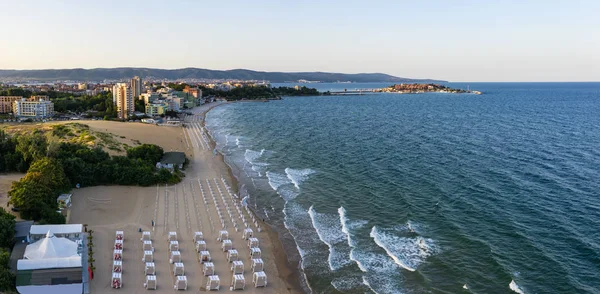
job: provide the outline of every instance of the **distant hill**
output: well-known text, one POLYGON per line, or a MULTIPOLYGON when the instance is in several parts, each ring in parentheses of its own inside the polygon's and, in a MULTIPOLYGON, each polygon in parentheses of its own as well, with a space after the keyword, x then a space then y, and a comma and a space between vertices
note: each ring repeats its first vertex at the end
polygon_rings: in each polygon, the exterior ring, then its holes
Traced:
POLYGON ((252 80, 267 80, 273 83, 302 80, 328 82, 348 81, 353 82, 387 82, 392 83, 405 82, 445 82, 440 80, 403 78, 380 73, 364 73, 352 74, 317 72, 269 72, 255 71, 243 69, 225 70, 214 70, 195 68, 187 68, 170 70, 166 69, 138 68, 107 68, 85 69, 78 68, 76 69, 54 69, 32 70, 0 70, 0 79, 56 80, 91 81, 114 80, 128 79, 134 76, 149 77, 174 80, 177 79, 229 79, 252 80))

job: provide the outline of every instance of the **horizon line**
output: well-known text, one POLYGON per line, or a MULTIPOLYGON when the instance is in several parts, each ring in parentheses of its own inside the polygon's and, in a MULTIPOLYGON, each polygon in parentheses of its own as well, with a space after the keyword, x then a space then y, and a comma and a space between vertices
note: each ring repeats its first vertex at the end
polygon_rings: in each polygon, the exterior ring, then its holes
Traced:
MULTIPOLYGON (((47 68, 25 69, 18 69, 10 68, 8 69, 0 68, 0 71, 33 71, 56 70, 79 70, 77 69, 85 70, 108 69, 147 69, 170 70, 199 69, 218 71, 227 71, 244 70, 256 72, 273 73, 320 73, 343 74, 353 75, 360 74, 382 74, 398 78, 414 80, 433 80, 444 81, 450 83, 600 83, 600 80, 555 81, 550 80, 514 81, 453 81, 437 78, 408 78, 394 75, 382 72, 353 72, 351 73, 347 72, 325 71, 318 70, 312 71, 277 71, 257 70, 245 68, 218 69, 214 69, 190 66, 186 67, 171 68, 151 67, 125 66, 121 66, 117 67, 94 67, 86 68, 82 67, 64 68, 47 68)), ((363 82, 366 83, 386 83, 384 82, 363 82)))

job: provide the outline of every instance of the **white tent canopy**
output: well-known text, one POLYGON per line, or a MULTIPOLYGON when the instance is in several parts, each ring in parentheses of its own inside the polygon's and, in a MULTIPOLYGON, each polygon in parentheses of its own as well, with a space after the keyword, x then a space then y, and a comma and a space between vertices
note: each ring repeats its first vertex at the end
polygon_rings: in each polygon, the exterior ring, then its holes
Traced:
POLYGON ((17 261, 17 269, 20 270, 50 269, 57 268, 67 268, 82 267, 82 261, 80 256, 73 256, 75 257, 61 258, 54 258, 40 259, 34 260, 22 259, 17 261))
POLYGON ((83 230, 83 224, 66 224, 64 225, 32 225, 29 233, 33 235, 38 235, 45 234, 49 231, 53 232, 56 234, 64 234, 81 233, 83 230))
POLYGON ((77 252, 78 244, 66 238, 58 238, 53 235, 49 230, 45 236, 47 237, 27 246, 25 252, 24 257, 29 260, 38 259, 63 258, 78 256, 77 252))

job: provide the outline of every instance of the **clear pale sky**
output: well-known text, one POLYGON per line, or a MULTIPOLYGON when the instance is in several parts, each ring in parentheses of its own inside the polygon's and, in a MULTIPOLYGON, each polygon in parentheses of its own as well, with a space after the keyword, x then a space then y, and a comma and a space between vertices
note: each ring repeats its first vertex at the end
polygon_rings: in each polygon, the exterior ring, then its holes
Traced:
POLYGON ((0 0, 2 37, 0 44, 0 69, 128 67, 236 69, 241 68, 269 71, 323 71, 353 73, 364 72, 381 72, 403 77, 444 79, 452 81, 600 81, 600 0, 582 1, 489 1, 483 0, 391 1, 303 1, 256 1, 194 0, 150 1, 124 0, 120 1, 0 0))

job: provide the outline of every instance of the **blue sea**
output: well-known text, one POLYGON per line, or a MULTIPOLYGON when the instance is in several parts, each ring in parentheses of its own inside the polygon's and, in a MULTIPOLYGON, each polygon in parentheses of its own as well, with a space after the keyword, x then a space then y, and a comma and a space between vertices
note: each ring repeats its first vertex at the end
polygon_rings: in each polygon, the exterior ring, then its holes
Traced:
MULTIPOLYGON (((236 103, 214 108, 207 116, 207 127, 240 183, 242 192, 249 195, 252 209, 280 232, 290 260, 302 268, 309 286, 316 293, 600 293, 600 83, 469 83, 448 86, 483 91, 483 95, 465 94, 374 94, 351 96, 285 97, 281 101, 236 103)), ((308 84, 321 90, 364 89, 382 87, 388 84, 308 84)))

